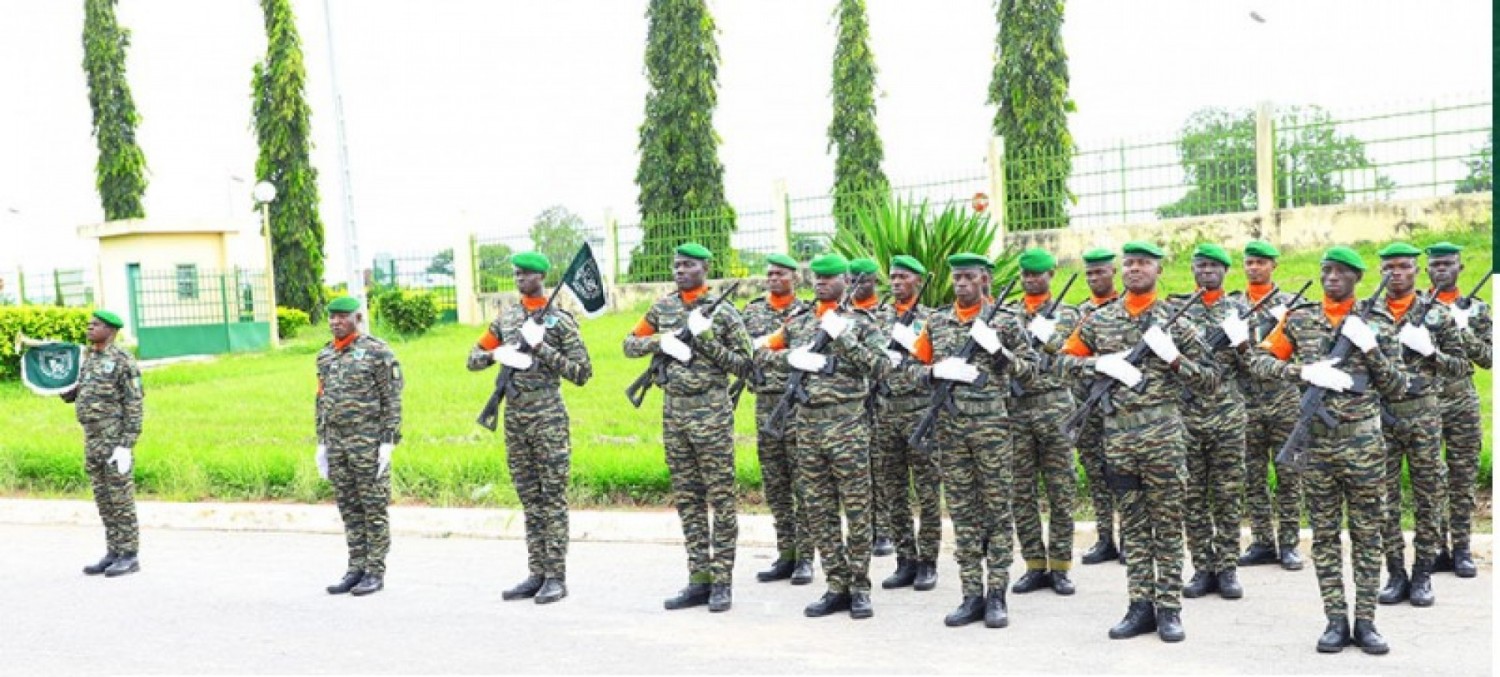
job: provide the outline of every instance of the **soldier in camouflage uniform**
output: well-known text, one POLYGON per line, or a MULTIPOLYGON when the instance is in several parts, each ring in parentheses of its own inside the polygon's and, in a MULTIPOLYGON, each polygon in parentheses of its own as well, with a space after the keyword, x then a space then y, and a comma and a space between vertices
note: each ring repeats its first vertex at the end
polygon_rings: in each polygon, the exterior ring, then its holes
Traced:
MULTIPOLYGON (((787 428, 780 440, 765 430, 766 420, 784 392, 787 376, 785 369, 760 369, 749 385, 756 398, 757 453, 761 470, 765 500, 773 515, 778 556, 769 569, 757 573, 757 580, 764 582, 790 579, 795 586, 810 583, 813 578, 812 561, 814 549, 809 529, 800 516, 795 485, 795 432, 787 428)), ((767 296, 753 299, 744 307, 743 320, 749 336, 756 340, 779 331, 790 316, 809 307, 806 302, 797 299, 795 290, 799 263, 786 254, 773 254, 768 257, 767 296)))
POLYGON ((909 373, 935 389, 940 381, 952 382, 951 408, 942 402, 936 425, 936 443, 942 471, 942 484, 956 536, 955 558, 960 568, 962 599, 958 608, 944 618, 948 627, 960 627, 982 619, 989 628, 1005 628, 1009 621, 1006 593, 1008 569, 1013 559, 1013 529, 1011 513, 1012 435, 1004 398, 1014 377, 1025 387, 1034 387, 1039 373, 1038 361, 1016 316, 1002 308, 993 313, 988 323, 980 321, 994 302, 989 298, 993 265, 985 256, 961 252, 948 257, 956 300, 953 306, 935 311, 914 342, 909 373), (971 339, 978 348, 967 360, 957 356, 971 339))
POLYGON ((1405 242, 1395 242, 1380 250, 1381 272, 1390 277, 1384 307, 1398 325, 1397 336, 1403 347, 1403 360, 1411 386, 1407 392, 1383 399, 1386 476, 1385 519, 1381 537, 1390 579, 1377 600, 1382 604, 1395 604, 1409 599, 1414 606, 1427 607, 1435 602, 1431 576, 1439 549, 1439 525, 1446 485, 1446 469, 1441 460, 1441 418, 1435 395, 1443 379, 1464 377, 1470 370, 1461 330, 1449 320, 1447 308, 1415 293, 1419 250, 1405 242), (1414 564, 1409 579, 1405 568, 1405 541, 1401 526, 1402 501, 1401 496, 1403 458, 1409 468, 1415 517, 1414 564))
MULTIPOLYGON (((1181 408, 1187 433, 1187 492, 1183 503, 1189 550, 1196 573, 1182 591, 1185 598, 1198 598, 1216 590, 1225 599, 1240 599, 1244 590, 1237 577, 1242 490, 1244 474, 1246 412, 1243 396, 1235 381, 1241 369, 1238 351, 1227 345, 1210 355, 1221 373, 1216 390, 1206 396, 1183 389, 1181 408)), ((1239 318, 1248 310, 1241 297, 1225 295, 1222 285, 1232 260, 1221 246, 1207 243, 1197 246, 1191 264, 1197 288, 1203 291, 1201 302, 1190 305, 1181 321, 1204 337, 1230 317, 1239 318)), ((1188 302, 1186 295, 1171 296, 1174 305, 1188 302)))
POLYGON ((847 610, 854 619, 873 617, 868 572, 871 553, 871 484, 868 419, 863 406, 872 379, 882 378, 890 366, 883 351, 886 341, 870 313, 841 304, 847 282, 849 262, 836 253, 815 258, 809 266, 815 275, 816 307, 790 317, 782 329, 758 341, 756 356, 763 368, 800 370, 805 373, 802 385, 809 399, 795 408, 797 473, 805 517, 824 565, 829 590, 804 610, 807 617, 820 617, 847 610), (840 507, 848 527, 846 536, 840 524, 840 507), (812 350, 821 339, 827 343, 818 351, 812 350))
MULTIPOLYGON (((1300 538, 1301 500, 1300 478, 1290 468, 1275 465, 1276 487, 1271 489, 1268 474, 1275 457, 1294 426, 1299 404, 1299 392, 1294 383, 1258 378, 1245 369, 1239 369, 1238 380, 1246 401, 1246 452, 1245 501, 1251 524, 1252 542, 1236 563, 1240 566, 1279 563, 1284 570, 1302 570, 1303 563, 1298 551, 1300 538)), ((1276 290, 1272 278, 1280 251, 1267 242, 1256 240, 1246 244, 1244 264, 1248 284, 1243 299, 1252 307, 1275 290, 1277 296, 1248 319, 1251 345, 1257 345, 1271 333, 1294 299, 1294 293, 1276 290)))
POLYGON ((1315 417, 1304 447, 1308 465, 1301 475, 1313 536, 1313 557, 1328 624, 1316 647, 1321 652, 1338 652, 1351 643, 1362 647, 1366 653, 1383 654, 1390 648, 1373 625, 1381 557, 1380 528, 1383 512, 1385 468, 1378 397, 1399 395, 1409 387, 1391 318, 1385 308, 1374 308, 1365 322, 1356 312, 1354 291, 1366 267, 1356 251, 1343 246, 1328 249, 1322 260, 1321 280, 1325 295, 1322 304, 1304 304, 1290 310, 1279 327, 1248 356, 1251 370, 1259 377, 1306 383, 1328 389, 1323 403, 1338 425, 1331 428, 1315 417), (1351 636, 1343 580, 1340 526, 1346 511, 1355 586, 1355 625, 1351 636), (1342 335, 1354 345, 1349 357, 1336 364, 1324 357, 1342 335), (1355 388, 1356 381, 1369 380, 1369 387, 1355 388))
POLYGON ((674 501, 681 520, 688 554, 689 584, 676 595, 663 601, 669 611, 708 604, 710 612, 726 612, 732 605, 732 578, 738 532, 733 439, 733 409, 728 392, 730 375, 750 376, 750 340, 739 314, 731 303, 721 304, 709 318, 704 312, 716 301, 705 285, 713 256, 708 249, 694 242, 676 247, 673 264, 674 280, 679 292, 658 299, 624 342, 624 354, 631 359, 661 354, 666 366, 657 383, 664 391, 663 436, 674 501), (691 339, 686 342, 677 337, 678 331, 686 326, 691 339))
MULTIPOLYGON (((1480 417, 1479 399, 1471 365, 1462 376, 1442 379, 1438 385, 1442 435, 1446 447, 1447 483, 1447 500, 1440 527, 1440 550, 1435 567, 1436 571, 1454 571, 1459 577, 1472 578, 1477 575, 1470 548, 1470 537, 1475 501, 1475 486, 1483 435, 1480 417), (1450 536, 1452 543, 1451 557, 1447 546, 1450 536)), ((1462 247, 1448 242, 1440 242, 1425 249, 1428 256, 1427 274, 1438 302, 1447 307, 1455 325, 1471 336, 1465 340, 1467 356, 1472 365, 1489 370, 1492 365, 1492 320, 1488 306, 1483 301, 1462 296, 1457 284, 1464 267, 1461 260, 1462 247)))
MULTIPOLYGON (((930 404, 931 390, 904 369, 894 369, 886 379, 876 383, 878 409, 875 421, 874 456, 878 459, 873 478, 875 492, 890 509, 892 534, 896 542, 897 569, 881 583, 886 590, 911 586, 918 591, 931 591, 937 583, 937 559, 941 542, 941 471, 936 449, 913 448, 908 441, 911 431, 930 404), (914 534, 912 522, 913 493, 918 508, 918 524, 914 534)), ((909 353, 932 311, 918 302, 927 270, 916 258, 900 254, 892 259, 889 274, 894 303, 882 306, 877 314, 883 331, 892 338, 885 353, 894 367, 903 367, 909 353)))
POLYGON ((321 476, 332 483, 337 504, 346 532, 349 565, 342 580, 326 588, 330 594, 368 595, 383 589, 385 561, 390 545, 388 510, 391 489, 390 464, 394 449, 401 439, 401 395, 404 382, 399 364, 386 342, 358 333, 362 317, 357 299, 345 296, 328 303, 329 325, 333 338, 315 357, 319 384, 316 400, 317 465, 321 476))
POLYGON ((542 283, 552 264, 544 255, 531 251, 512 256, 515 284, 522 303, 507 305, 494 320, 469 355, 467 368, 479 372, 498 362, 513 371, 505 400, 504 431, 508 469, 522 505, 525 524, 529 575, 521 583, 501 594, 505 601, 532 598, 538 605, 555 602, 567 596, 565 561, 569 542, 567 496, 571 451, 568 413, 560 393, 561 377, 581 387, 592 375, 591 363, 574 318, 564 309, 548 306, 542 283))
MULTIPOLYGON (((1057 594, 1072 595, 1076 589, 1068 574, 1071 565, 1073 536, 1073 502, 1077 492, 1077 476, 1072 446, 1057 424, 1076 408, 1072 394, 1060 377, 1046 373, 1032 387, 1012 386, 1007 407, 1012 417, 1014 457, 1012 506, 1016 532, 1027 569, 1011 589, 1019 595, 1050 586, 1057 594), (1048 519, 1048 539, 1043 541, 1038 483, 1045 489, 1048 519)), ((1006 309, 1026 324, 1033 346, 1047 354, 1048 361, 1078 324, 1079 312, 1073 307, 1059 303, 1048 317, 1041 314, 1052 299, 1051 286, 1057 261, 1045 250, 1034 248, 1021 253, 1019 260, 1024 297, 1020 302, 1006 309)))
MULTIPOLYGON (((1080 427, 1075 442, 1080 462, 1084 469, 1091 503, 1096 520, 1097 541, 1080 559, 1083 564, 1088 565, 1115 560, 1125 565, 1123 540, 1118 548, 1114 542, 1115 524, 1118 511, 1113 492, 1105 480, 1102 412, 1095 411, 1080 427)), ((1081 255, 1085 266, 1084 277, 1092 296, 1078 306, 1080 324, 1101 307, 1116 300, 1119 294, 1115 285, 1115 252, 1104 248, 1095 248, 1081 255)), ((1074 379, 1072 393, 1076 403, 1080 404, 1087 398, 1089 381, 1085 379, 1074 379)))
MULTIPOLYGON (((865 401, 867 428, 871 435, 869 452, 872 476, 871 512, 873 540, 872 555, 879 557, 888 556, 895 553, 895 545, 891 535, 893 528, 891 510, 885 496, 875 484, 878 477, 889 464, 877 443, 875 422, 878 415, 878 397, 872 382, 872 388, 865 401)), ((860 281, 850 287, 850 307, 871 314, 882 331, 894 321, 891 306, 877 298, 876 287, 879 277, 879 264, 871 258, 856 258, 849 261, 851 279, 860 281)))
POLYGON ((1112 639, 1128 638, 1155 630, 1163 641, 1176 642, 1186 638, 1180 618, 1183 500, 1186 478, 1186 434, 1178 407, 1184 386, 1205 397, 1218 387, 1218 371, 1195 331, 1181 322, 1162 330, 1172 311, 1168 303, 1158 299, 1156 285, 1164 252, 1152 243, 1134 241, 1122 247, 1122 277, 1127 294, 1120 300, 1101 307, 1080 324, 1061 349, 1056 366, 1065 375, 1077 378, 1109 377, 1121 382, 1111 395, 1114 412, 1104 417, 1105 478, 1120 502, 1124 525, 1130 605, 1126 617, 1108 632, 1112 639), (1123 356, 1141 341, 1150 347, 1139 365, 1131 365, 1123 356))
POLYGON ((61 396, 62 400, 75 405, 76 418, 83 428, 85 445, 85 468, 91 480, 96 505, 106 530, 107 553, 98 563, 84 567, 84 574, 115 577, 139 571, 139 534, 133 491, 133 449, 141 432, 143 393, 139 370, 133 357, 113 343, 123 322, 119 316, 105 309, 93 312, 87 328, 88 347, 84 348, 77 386, 61 396))

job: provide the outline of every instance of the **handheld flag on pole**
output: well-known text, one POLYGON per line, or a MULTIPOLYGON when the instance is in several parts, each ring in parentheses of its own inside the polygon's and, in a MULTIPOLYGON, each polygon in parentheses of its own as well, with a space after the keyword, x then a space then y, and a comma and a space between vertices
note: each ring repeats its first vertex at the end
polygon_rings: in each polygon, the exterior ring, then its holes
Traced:
POLYGON ((17 348, 26 347, 20 358, 22 381, 35 394, 43 396, 61 395, 77 386, 81 370, 82 345, 58 341, 40 341, 19 336, 15 339, 17 348))
POLYGON ((575 256, 562 277, 562 282, 582 308, 587 316, 592 318, 603 314, 607 306, 606 287, 602 274, 589 244, 585 242, 575 256))

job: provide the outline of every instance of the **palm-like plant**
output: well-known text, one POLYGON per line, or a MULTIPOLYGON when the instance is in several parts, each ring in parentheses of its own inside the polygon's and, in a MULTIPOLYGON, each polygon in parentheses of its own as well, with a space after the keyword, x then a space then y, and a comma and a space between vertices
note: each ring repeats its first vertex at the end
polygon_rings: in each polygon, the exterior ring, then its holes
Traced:
MULTIPOLYGON (((892 256, 903 254, 915 257, 930 273, 921 296, 921 303, 934 307, 951 303, 954 297, 947 256, 962 252, 985 253, 989 251, 998 229, 986 213, 971 211, 966 203, 954 202, 935 214, 926 200, 916 204, 898 198, 870 202, 867 208, 859 209, 854 216, 857 228, 838 231, 831 243, 831 249, 849 258, 868 257, 880 262, 882 269, 888 267, 892 256)), ((1006 280, 1018 270, 1017 257, 1006 249, 996 262, 995 281, 1006 280)))

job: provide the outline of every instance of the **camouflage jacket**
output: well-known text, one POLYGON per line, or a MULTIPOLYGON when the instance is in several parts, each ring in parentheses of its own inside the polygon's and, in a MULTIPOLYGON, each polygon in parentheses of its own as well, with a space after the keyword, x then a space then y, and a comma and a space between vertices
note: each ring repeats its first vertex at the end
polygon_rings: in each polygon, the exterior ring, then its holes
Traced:
MULTIPOLYGON (((1377 335, 1378 347, 1368 353, 1362 353, 1356 348, 1337 367, 1359 380, 1368 379, 1369 386, 1361 391, 1327 392, 1324 402, 1329 414, 1340 422, 1355 422, 1378 416, 1381 396, 1395 397, 1408 389, 1408 379, 1403 370, 1400 345, 1397 341, 1392 318, 1385 309, 1377 308, 1370 313, 1368 323, 1377 335)), ((1323 359, 1336 342, 1337 334, 1319 302, 1301 304, 1290 310, 1283 325, 1264 341, 1249 350, 1248 361, 1253 374, 1262 378, 1271 378, 1303 384, 1292 362, 1306 365, 1323 359), (1292 351, 1284 357, 1275 352, 1282 344, 1292 351)))
MULTIPOLYGON (((1227 346, 1209 353, 1209 358, 1218 372, 1216 388, 1205 396, 1197 396, 1184 387, 1182 394, 1183 414, 1205 416, 1217 410, 1223 405, 1233 403, 1243 404, 1244 398, 1236 382, 1240 375, 1249 373, 1239 350, 1227 346)), ((1241 296, 1227 293, 1211 305, 1203 302, 1195 302, 1190 305, 1178 323, 1191 328, 1203 342, 1205 349, 1207 336, 1220 326, 1231 313, 1242 314, 1248 309, 1241 296)), ((1168 297, 1169 307, 1175 312, 1191 299, 1191 294, 1173 294, 1168 297)))
MULTIPOLYGON (((1414 316, 1415 306, 1421 299, 1413 301, 1413 308, 1392 328, 1398 342, 1402 325, 1407 323, 1420 324, 1429 330, 1436 352, 1426 357, 1401 345, 1403 369, 1408 378, 1408 391, 1385 399, 1389 402, 1401 402, 1439 392, 1449 380, 1467 378, 1473 371, 1463 333, 1452 320, 1449 309, 1441 303, 1433 303, 1427 306, 1425 316, 1420 319, 1414 316)), ((1363 307, 1365 301, 1361 301, 1356 310, 1363 307)))
MULTIPOLYGON (((1111 401, 1120 414, 1168 404, 1179 405, 1184 387, 1196 394, 1209 395, 1219 387, 1219 371, 1195 330, 1179 320, 1169 332, 1181 355, 1176 372, 1148 349, 1138 367, 1143 375, 1141 390, 1116 386, 1112 392, 1111 401)), ((1088 356, 1075 355, 1066 349, 1059 353, 1056 369, 1067 376, 1085 379, 1110 378, 1094 371, 1094 361, 1101 355, 1129 351, 1140 342, 1143 334, 1151 326, 1164 324, 1173 312, 1168 303, 1158 298, 1135 318, 1127 311, 1125 296, 1100 307, 1081 322, 1075 335, 1088 356)))
MULTIPOLYGON (((954 402, 963 413, 1004 411, 1004 401, 1010 390, 1010 379, 1014 378, 1024 387, 1034 387, 1041 372, 1038 362, 1038 353, 1029 346, 1026 333, 1015 315, 1002 307, 992 318, 989 325, 996 330, 1003 346, 1014 354, 1015 360, 1004 360, 1002 350, 991 356, 981 348, 976 349, 969 362, 979 370, 986 380, 983 386, 959 384, 952 390, 954 402)), ((986 302, 979 312, 968 320, 960 320, 955 304, 933 311, 918 338, 918 352, 922 351, 922 343, 926 342, 931 349, 931 365, 960 352, 970 339, 969 333, 972 324, 988 310, 990 303, 986 302)), ((931 375, 931 366, 918 360, 907 360, 915 363, 908 367, 911 376, 930 387, 937 384, 931 375)))
MULTIPOLYGON (((837 309, 826 312, 838 312, 851 324, 837 339, 829 343, 820 353, 827 356, 832 366, 833 374, 807 373, 803 378, 803 387, 808 396, 807 406, 816 406, 863 401, 870 391, 872 379, 884 378, 890 364, 883 351, 887 340, 869 311, 854 309, 837 309)), ((820 330, 820 316, 815 306, 810 306, 788 319, 777 339, 774 335, 770 346, 756 350, 756 358, 765 370, 788 370, 787 354, 793 350, 811 345, 820 330)))
MULTIPOLYGON (((576 385, 583 386, 592 376, 591 360, 582 341, 576 320, 565 310, 553 306, 541 322, 547 328, 542 342, 530 351, 537 364, 525 371, 515 373, 512 384, 516 391, 523 393, 559 389, 561 378, 565 378, 576 385)), ((501 345, 525 345, 519 330, 529 315, 522 304, 510 304, 504 308, 489 326, 489 333, 500 340, 501 345)))
POLYGON ((387 344, 383 340, 360 334, 353 342, 339 350, 331 340, 316 356, 319 387, 316 402, 316 426, 318 438, 322 441, 329 426, 357 430, 364 433, 378 436, 382 443, 400 443, 402 411, 401 397, 404 381, 399 363, 387 344))
MULTIPOLYGON (((1242 368, 1237 371, 1236 376, 1240 388, 1246 399, 1247 406, 1254 407, 1272 402, 1288 396, 1297 389, 1295 385, 1279 379, 1269 379, 1256 376, 1249 368, 1248 361, 1244 361, 1242 368)), ((1291 293, 1278 290, 1273 299, 1246 319, 1250 332, 1248 343, 1252 346, 1259 345, 1274 330, 1279 321, 1270 311, 1272 307, 1289 305, 1295 296, 1291 293)), ((1253 307, 1255 303, 1247 292, 1235 291, 1230 296, 1239 298, 1248 306, 1253 307)))
MULTIPOLYGON (((1057 322, 1056 330, 1050 340, 1045 344, 1035 344, 1029 331, 1025 332, 1026 341, 1042 354, 1039 358, 1046 367, 1060 349, 1066 339, 1078 325, 1082 316, 1080 309, 1065 303, 1059 303, 1054 311, 1052 319, 1057 322)), ((1035 395, 1061 389, 1068 386, 1061 375, 1051 371, 1050 367, 1043 370, 1032 386, 1023 389, 1026 395, 1035 395)), ((1014 314, 1023 328, 1043 310, 1051 301, 1050 295, 1048 300, 1038 307, 1035 313, 1025 309, 1024 300, 1008 305, 1006 310, 1014 314)))
MULTIPOLYGON (((727 390, 729 375, 744 377, 749 375, 751 363, 750 339, 738 311, 728 301, 715 311, 710 340, 689 340, 695 357, 685 364, 664 355, 665 365, 665 382, 656 381, 666 394, 675 397, 690 397, 704 394, 712 389, 727 390)), ((692 304, 686 304, 679 293, 667 295, 654 303, 634 332, 624 339, 624 354, 631 359, 658 354, 661 336, 686 327, 688 316, 694 308, 710 306, 717 297, 705 292, 692 304)))
MULTIPOLYGON (((885 347, 903 354, 903 358, 899 368, 891 370, 884 382, 889 389, 889 397, 896 398, 923 397, 930 395, 930 389, 908 368, 912 359, 901 346, 889 339, 896 323, 901 320, 901 313, 894 304, 880 304, 874 313, 877 322, 888 339, 885 347)), ((931 317, 933 310, 917 302, 912 309, 909 323, 914 334, 920 334, 931 317)))
MULTIPOLYGON (((1093 297, 1077 305, 1076 309, 1079 315, 1077 323, 1074 327, 1074 331, 1080 326, 1097 310, 1109 304, 1118 302, 1118 296, 1102 303, 1096 303, 1093 297)), ((1070 385, 1076 403, 1080 404, 1084 402, 1087 397, 1092 379, 1079 376, 1064 379, 1070 385)), ((1072 332, 1064 334, 1064 342, 1072 332)), ((1060 370, 1054 370, 1060 375, 1065 376, 1060 370)), ((1062 333, 1060 327, 1058 333, 1062 333)))
MULTIPOLYGON (((1463 341, 1466 348, 1465 353, 1472 364, 1484 369, 1492 369, 1492 359, 1493 321, 1488 305, 1483 301, 1476 298, 1471 303, 1472 314, 1470 320, 1470 326, 1463 341)), ((1465 377, 1471 377, 1473 372, 1471 367, 1465 377)), ((1446 303, 1439 304, 1448 307, 1446 303)))
POLYGON ((139 369, 133 356, 112 343, 98 352, 90 346, 84 346, 77 387, 63 399, 73 402, 77 419, 82 425, 117 421, 122 425, 120 446, 133 447, 140 433, 143 415, 143 392, 139 369))
MULTIPOLYGON (((795 298, 785 309, 777 310, 771 305, 765 295, 748 302, 743 312, 744 325, 752 341, 772 334, 781 329, 789 317, 810 307, 809 302, 795 298)), ((762 367, 763 382, 757 385, 752 382, 749 386, 752 392, 758 395, 767 394, 774 395, 784 391, 788 374, 784 369, 766 369, 762 367)))

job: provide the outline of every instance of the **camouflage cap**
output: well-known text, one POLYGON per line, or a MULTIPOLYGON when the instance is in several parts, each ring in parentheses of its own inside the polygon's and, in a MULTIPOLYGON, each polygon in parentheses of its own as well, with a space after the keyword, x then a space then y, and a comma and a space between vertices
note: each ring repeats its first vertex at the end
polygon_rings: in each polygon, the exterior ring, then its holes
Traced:
POLYGON ((810 269, 817 275, 826 276, 839 275, 848 273, 850 268, 849 261, 841 255, 835 253, 831 253, 814 258, 810 264, 810 269))
POLYGON ((523 252, 512 256, 511 260, 513 265, 517 268, 524 270, 541 273, 546 273, 550 268, 550 262, 545 255, 537 252, 523 252))
POLYGON ((713 259, 713 255, 711 251, 702 245, 695 242, 689 242, 676 247, 674 251, 678 255, 690 258, 707 261, 713 259))
POLYGON ((904 269, 920 275, 926 275, 928 271, 924 265, 914 257, 907 255, 897 255, 891 258, 891 267, 904 269))
POLYGON ((91 316, 116 329, 123 328, 124 322, 117 314, 107 310, 99 309, 92 312, 91 316))
POLYGON ((1322 258, 1322 262, 1334 262, 1342 264, 1357 271, 1362 272, 1366 270, 1366 265, 1363 260, 1357 252, 1351 248, 1343 246, 1336 246, 1327 250, 1322 258))
POLYGON ((796 271, 799 266, 797 261, 789 255, 778 253, 774 253, 767 256, 768 266, 777 266, 796 271))
POLYGON ((1056 261, 1052 254, 1041 248, 1030 248, 1022 252, 1019 258, 1019 265, 1022 271, 1040 273, 1053 270, 1056 266, 1056 261))

